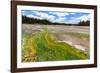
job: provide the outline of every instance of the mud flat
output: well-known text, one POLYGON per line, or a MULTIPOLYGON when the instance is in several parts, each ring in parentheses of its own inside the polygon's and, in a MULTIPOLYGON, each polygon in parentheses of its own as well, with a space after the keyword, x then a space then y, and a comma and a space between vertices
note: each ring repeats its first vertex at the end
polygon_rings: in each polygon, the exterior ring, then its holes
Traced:
POLYGON ((47 29, 52 32, 55 37, 57 38, 58 42, 63 42, 68 44, 72 46, 72 47, 76 47, 75 48, 80 50, 83 51, 84 51, 89 54, 90 49, 89 46, 90 42, 89 44, 89 30, 90 30, 89 26, 73 26, 59 25, 48 25, 34 24, 23 24, 22 27, 22 33, 25 34, 34 35, 39 32, 43 30, 43 29, 47 29))

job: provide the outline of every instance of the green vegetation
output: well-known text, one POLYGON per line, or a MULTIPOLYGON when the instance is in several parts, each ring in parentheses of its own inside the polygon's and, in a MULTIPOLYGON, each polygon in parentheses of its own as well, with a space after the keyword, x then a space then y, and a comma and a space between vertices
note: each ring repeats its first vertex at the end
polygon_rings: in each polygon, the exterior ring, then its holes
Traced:
POLYGON ((39 32, 40 33, 33 35, 35 36, 30 35, 32 36, 27 35, 23 35, 23 39, 22 52, 22 62, 35 62, 50 61, 54 61, 69 60, 80 60, 89 59, 89 57, 86 53, 75 48, 65 43, 61 42, 57 42, 57 39, 56 38, 49 30, 45 29, 43 31, 39 32))

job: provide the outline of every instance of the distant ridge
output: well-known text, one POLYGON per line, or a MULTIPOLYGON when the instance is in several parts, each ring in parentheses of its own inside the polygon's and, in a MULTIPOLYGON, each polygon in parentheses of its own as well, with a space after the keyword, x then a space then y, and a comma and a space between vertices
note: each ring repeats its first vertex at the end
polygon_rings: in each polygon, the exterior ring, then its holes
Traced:
POLYGON ((25 16, 22 16, 22 24, 26 23, 29 24, 36 24, 36 23, 40 24, 49 25, 64 25, 73 26, 71 25, 78 26, 89 26, 90 25, 90 21, 81 21, 77 24, 72 23, 74 24, 59 23, 55 22, 57 23, 53 23, 48 20, 44 19, 42 20, 34 18, 30 18, 25 16))

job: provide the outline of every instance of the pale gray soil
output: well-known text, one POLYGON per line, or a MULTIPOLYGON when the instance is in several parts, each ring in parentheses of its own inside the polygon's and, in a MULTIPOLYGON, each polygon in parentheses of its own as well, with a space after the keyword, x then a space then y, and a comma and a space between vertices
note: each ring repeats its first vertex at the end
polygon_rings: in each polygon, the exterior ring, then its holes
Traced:
POLYGON ((35 31, 40 31, 44 28, 47 28, 55 32, 57 31, 58 32, 71 32, 84 33, 88 34, 89 32, 89 27, 87 26, 72 26, 58 25, 36 25, 32 24, 34 25, 30 24, 23 24, 23 32, 29 33, 33 33, 35 31))

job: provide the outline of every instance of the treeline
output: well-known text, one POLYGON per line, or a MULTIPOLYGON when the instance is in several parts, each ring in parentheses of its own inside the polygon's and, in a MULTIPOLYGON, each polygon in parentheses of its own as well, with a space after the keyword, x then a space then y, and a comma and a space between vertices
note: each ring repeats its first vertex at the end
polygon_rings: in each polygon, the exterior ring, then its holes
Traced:
POLYGON ((74 25, 79 26, 89 26, 90 25, 90 21, 81 21, 77 24, 72 24, 60 23, 53 23, 45 19, 41 20, 39 19, 31 18, 24 16, 22 16, 22 24, 38 24, 51 25, 69 25, 69 26, 73 25, 76 26, 74 25))

